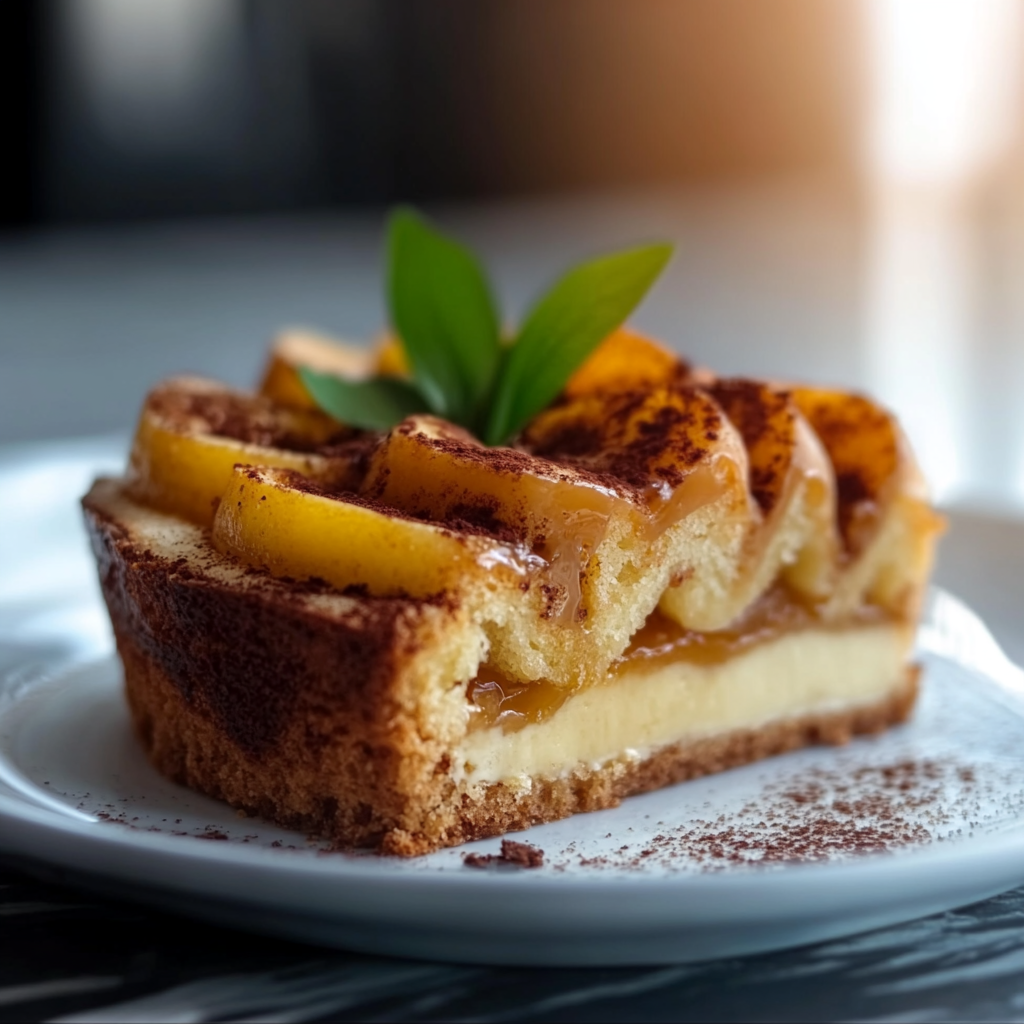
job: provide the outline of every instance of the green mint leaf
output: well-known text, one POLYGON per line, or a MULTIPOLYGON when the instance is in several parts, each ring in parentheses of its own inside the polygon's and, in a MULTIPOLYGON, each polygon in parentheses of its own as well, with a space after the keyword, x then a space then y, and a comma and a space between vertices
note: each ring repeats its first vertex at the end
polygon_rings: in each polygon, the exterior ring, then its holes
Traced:
POLYGON ((489 446, 503 443, 554 400, 572 374, 611 332, 620 326, 639 303, 668 262, 673 250, 670 244, 656 244, 624 251, 595 259, 568 271, 533 307, 505 359, 495 393, 484 439, 489 446))
POLYGON ((388 231, 388 300, 392 323, 403 343, 415 381, 434 413, 464 424, 473 422, 492 386, 499 359, 499 323, 491 290, 481 265, 468 249, 442 234, 411 210, 400 209, 391 216, 388 231))
POLYGON ((319 407, 331 416, 348 425, 373 430, 389 430, 410 414, 427 411, 427 404, 424 398, 412 384, 395 378, 378 377, 363 381, 352 381, 330 374, 323 373, 301 366, 298 371, 301 381, 319 407))

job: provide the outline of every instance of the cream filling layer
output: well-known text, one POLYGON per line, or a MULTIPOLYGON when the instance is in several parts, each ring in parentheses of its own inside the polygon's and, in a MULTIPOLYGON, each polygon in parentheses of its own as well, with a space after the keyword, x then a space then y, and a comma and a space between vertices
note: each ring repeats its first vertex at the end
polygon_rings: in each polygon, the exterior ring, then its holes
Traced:
POLYGON ((880 702, 904 682, 903 670, 914 634, 912 625, 890 623, 834 629, 809 629, 788 633, 720 663, 709 664, 681 661, 643 671, 643 667, 575 694, 547 719, 506 734, 499 726, 467 734, 454 763, 462 768, 462 778, 468 785, 504 782, 521 789, 531 778, 560 777, 580 766, 591 768, 622 758, 642 758, 662 747, 682 741, 700 739, 816 713, 836 712, 880 702))

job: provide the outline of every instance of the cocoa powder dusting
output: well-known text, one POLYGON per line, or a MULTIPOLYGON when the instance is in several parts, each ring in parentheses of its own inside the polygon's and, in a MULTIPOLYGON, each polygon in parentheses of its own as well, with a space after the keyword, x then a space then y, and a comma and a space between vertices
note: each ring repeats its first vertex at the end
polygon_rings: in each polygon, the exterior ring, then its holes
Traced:
POLYGON ((790 456, 795 409, 789 392, 772 388, 759 381, 737 378, 718 380, 707 389, 740 433, 750 456, 750 491, 764 514, 770 513, 780 498, 784 487, 790 456))
POLYGON ((707 456, 721 429, 721 415, 697 389, 679 386, 673 389, 674 400, 652 404, 650 390, 631 391, 604 396, 599 424, 594 422, 592 407, 581 408, 576 415, 563 417, 551 428, 543 421, 528 426, 518 440, 520 446, 534 455, 591 475, 607 486, 633 494, 633 500, 641 500, 652 485, 660 481, 673 488, 680 485, 688 473, 707 456))
MULTIPOLYGON (((198 827, 191 830, 164 828, 157 825, 141 823, 140 816, 129 816, 126 810, 117 808, 114 804, 105 804, 106 810, 92 810, 95 817, 105 823, 119 825, 133 831, 153 833, 164 833, 178 837, 220 842, 231 841, 233 837, 223 830, 211 825, 198 827)), ((241 837, 237 841, 248 843, 260 837, 255 834, 241 837)), ((89 811, 88 804, 84 801, 78 801, 78 810, 89 811)), ((181 819, 174 819, 174 824, 181 824, 181 819)), ((130 804, 130 800, 124 799, 121 803, 130 804)), ((166 825, 168 819, 164 818, 160 821, 166 825)))
POLYGON ((282 408, 265 397, 216 388, 194 391, 173 387, 174 383, 154 389, 147 398, 147 406, 162 418, 178 425, 250 445, 279 448, 295 452, 310 453, 328 452, 335 448, 342 450, 350 443, 365 444, 364 437, 373 436, 335 422, 325 415, 317 412, 298 414, 282 408))
POLYGON ((664 828, 650 839, 626 841, 615 852, 589 856, 572 844, 551 860, 556 871, 571 868, 630 870, 659 869, 717 871, 735 867, 832 861, 866 853, 890 852, 944 839, 964 808, 951 809, 948 794, 951 783, 959 789, 961 803, 971 801, 976 782, 973 768, 936 760, 907 760, 884 765, 862 767, 846 772, 841 769, 812 768, 798 781, 766 786, 762 798, 745 804, 738 812, 664 828))

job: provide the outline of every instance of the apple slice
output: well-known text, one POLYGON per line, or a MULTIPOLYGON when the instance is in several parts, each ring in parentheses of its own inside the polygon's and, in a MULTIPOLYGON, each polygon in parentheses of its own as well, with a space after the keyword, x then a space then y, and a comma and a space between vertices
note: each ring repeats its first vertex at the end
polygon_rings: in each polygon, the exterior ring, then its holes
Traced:
POLYGON ((460 593, 475 584, 516 581, 515 552, 491 540, 418 521, 392 509, 348 493, 326 493, 293 470, 248 466, 235 466, 213 524, 212 540, 217 549, 277 575, 299 579, 318 578, 339 589, 359 585, 372 595, 425 597, 460 593))
POLYGON ((341 485, 353 481, 359 448, 355 433, 319 412, 282 408, 264 399, 235 392, 217 383, 194 378, 181 378, 161 384, 146 397, 131 450, 127 476, 130 493, 138 500, 201 525, 212 524, 215 509, 237 462, 295 469, 318 481, 341 485), (325 448, 331 455, 316 451, 325 448))

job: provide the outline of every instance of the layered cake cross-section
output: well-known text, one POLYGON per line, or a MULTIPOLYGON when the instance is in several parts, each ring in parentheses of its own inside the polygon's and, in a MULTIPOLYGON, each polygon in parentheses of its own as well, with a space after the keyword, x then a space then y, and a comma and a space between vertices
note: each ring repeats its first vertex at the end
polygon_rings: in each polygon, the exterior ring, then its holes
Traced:
POLYGON ((638 333, 620 327, 594 348, 551 401, 501 445, 430 411, 412 412, 385 430, 346 425, 316 406, 303 367, 349 380, 408 379, 408 354, 394 338, 367 352, 294 332, 277 342, 259 393, 244 394, 198 378, 169 380, 146 399, 125 477, 98 481, 83 500, 121 659, 135 729, 152 762, 167 776, 254 814, 350 846, 411 855, 618 803, 623 797, 813 743, 836 743, 901 722, 913 708, 918 678, 909 654, 940 524, 894 417, 865 397, 841 391, 713 376, 638 333))

